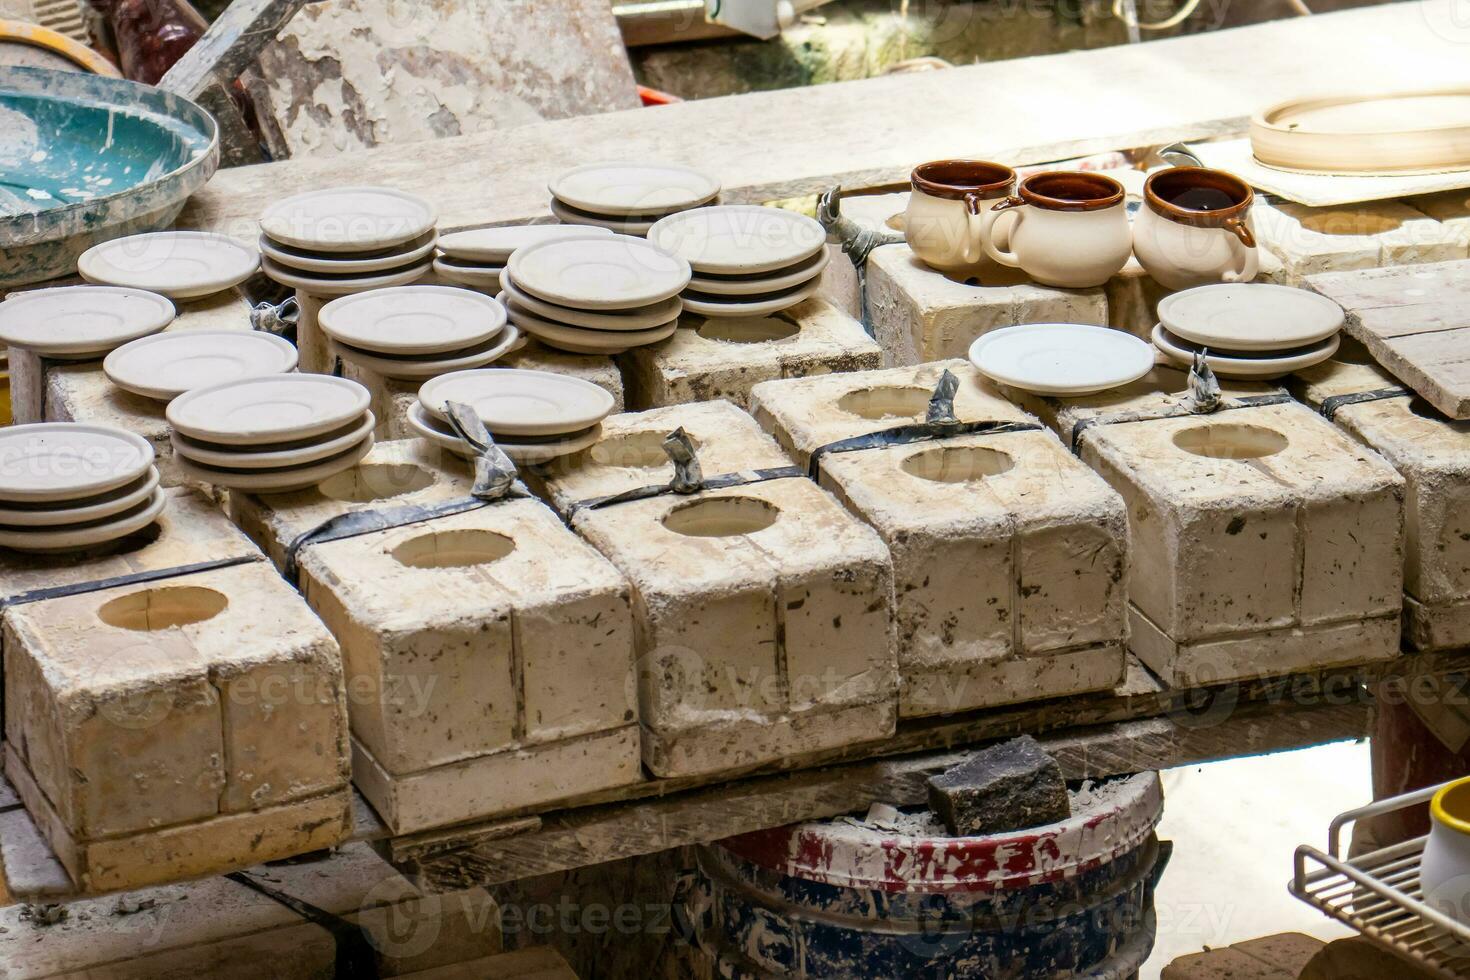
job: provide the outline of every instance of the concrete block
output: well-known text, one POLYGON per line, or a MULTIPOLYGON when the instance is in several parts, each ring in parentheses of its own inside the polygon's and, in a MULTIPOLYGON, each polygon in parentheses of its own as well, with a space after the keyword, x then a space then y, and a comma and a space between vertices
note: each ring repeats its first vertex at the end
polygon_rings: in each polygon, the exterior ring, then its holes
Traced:
MULTIPOLYGON (((853 513, 875 528, 891 551, 894 567, 902 716, 931 715, 1113 687, 1123 679, 1126 626, 1127 521, 1121 498, 1046 430, 970 436, 823 456, 819 480, 853 513)), ((954 407, 961 420, 1036 421, 994 393, 967 362, 952 362, 757 385, 752 397, 756 418, 803 465, 817 448, 830 442, 922 420, 932 386, 946 367, 961 380, 954 407)))
POLYGON ((1470 252, 1470 194, 1464 189, 1437 193, 1409 199, 1405 203, 1436 220, 1470 252))
POLYGON ((905 244, 877 248, 866 262, 868 315, 874 335, 883 350, 885 366, 911 365, 947 358, 964 357, 975 338, 997 328, 1032 322, 1067 322, 1105 324, 1109 321, 1104 287, 1080 290, 1067 290, 1033 284, 1017 271, 1005 270, 995 273, 995 283, 978 284, 936 271, 921 262, 905 244))
POLYGON ((878 368, 882 356, 879 347, 854 318, 821 298, 812 298, 791 309, 771 316, 742 319, 715 318, 709 319, 686 313, 679 329, 664 343, 633 349, 621 356, 631 408, 644 409, 697 401, 723 399, 745 406, 752 386, 766 380, 878 368))
POLYGON ((539 501, 519 499, 407 527, 311 546, 300 557, 303 593, 341 643, 357 754, 355 768, 360 788, 398 834, 473 819, 639 780, 633 669, 633 620, 627 583, 614 567, 574 535, 539 501))
POLYGON ((1252 211, 1260 247, 1275 254, 1282 261, 1287 284, 1299 284, 1304 277, 1317 273, 1444 261, 1467 257, 1467 245, 1462 232, 1446 226, 1409 205, 1398 202, 1380 202, 1338 207, 1315 208, 1288 202, 1269 204, 1258 200, 1252 211))
POLYGON ((1071 815, 1070 797, 1058 763, 1029 734, 976 751, 962 763, 925 780, 930 809, 942 820, 952 836, 963 837, 1019 830, 1062 821, 1071 815))
POLYGON ((115 888, 220 871, 334 843, 346 833, 348 808, 346 718, 340 651, 331 636, 295 593, 263 563, 253 562, 161 582, 119 587, 12 607, 4 618, 8 751, 5 769, 65 867, 84 887, 115 888))

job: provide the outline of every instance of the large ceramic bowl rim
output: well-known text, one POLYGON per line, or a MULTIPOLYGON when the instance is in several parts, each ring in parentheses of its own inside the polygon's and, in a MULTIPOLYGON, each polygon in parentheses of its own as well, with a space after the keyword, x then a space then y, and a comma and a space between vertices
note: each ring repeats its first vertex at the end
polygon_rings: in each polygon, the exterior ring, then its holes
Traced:
POLYGON ((0 90, 32 95, 62 97, 114 110, 120 106, 102 97, 108 92, 123 95, 154 113, 179 119, 208 136, 208 145, 192 159, 147 184, 131 187, 106 195, 39 211, 25 212, 0 219, 0 238, 10 247, 19 247, 63 238, 84 231, 96 231, 98 226, 85 223, 85 215, 105 210, 125 197, 147 191, 163 203, 157 208, 141 208, 138 213, 159 209, 184 200, 213 175, 219 159, 219 133, 214 118, 194 102, 172 93, 127 80, 80 73, 19 66, 0 66, 0 90))
MULTIPOLYGON (((1433 796, 1430 806, 1431 815, 1435 821, 1458 833, 1470 835, 1470 819, 1453 814, 1445 803, 1448 796, 1470 796, 1470 776, 1447 784, 1439 789, 1433 796)), ((1465 802, 1470 805, 1470 799, 1465 802)))

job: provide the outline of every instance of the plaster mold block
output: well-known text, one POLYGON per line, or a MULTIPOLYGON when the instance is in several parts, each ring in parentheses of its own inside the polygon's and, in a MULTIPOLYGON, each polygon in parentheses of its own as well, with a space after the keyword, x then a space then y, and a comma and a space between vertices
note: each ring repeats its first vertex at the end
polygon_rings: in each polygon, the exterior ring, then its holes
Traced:
MULTIPOLYGON (((874 527, 891 550, 894 567, 902 716, 948 713, 1114 687, 1124 678, 1127 524, 1121 497, 1063 447, 1054 434, 1045 430, 976 435, 822 456, 820 480, 854 514, 874 527)), ((954 413, 962 420, 1036 421, 986 388, 970 364, 954 361, 908 368, 766 383, 756 387, 751 400, 757 420, 802 464, 818 447, 842 439, 924 420, 930 391, 946 367, 961 380, 954 413)))
POLYGON ((1467 247, 1463 232, 1401 202, 1382 202, 1345 206, 1316 208, 1288 202, 1268 204, 1258 199, 1252 210, 1256 234, 1262 250, 1273 252, 1282 263, 1287 284, 1300 284, 1304 277, 1318 273, 1446 261, 1466 257, 1467 247))
POLYGON ((786 311, 767 317, 708 319, 687 313, 672 337, 663 343, 632 349, 621 357, 627 371, 630 400, 634 408, 648 408, 722 398, 744 406, 752 386, 766 380, 877 368, 882 354, 876 342, 866 334, 859 322, 826 301, 814 298, 786 311))

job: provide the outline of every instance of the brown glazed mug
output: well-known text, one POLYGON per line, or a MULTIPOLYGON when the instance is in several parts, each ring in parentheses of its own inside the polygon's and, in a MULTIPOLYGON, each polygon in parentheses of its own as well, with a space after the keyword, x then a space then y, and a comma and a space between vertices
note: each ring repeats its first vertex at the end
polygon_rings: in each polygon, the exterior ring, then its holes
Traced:
POLYGON ((1020 182, 1016 193, 987 210, 982 241, 989 257, 1002 264, 1021 269, 1037 283, 1068 288, 1081 288, 1101 285, 1124 267, 1132 249, 1123 185, 1109 176, 1085 171, 1048 171, 1032 174, 1020 182), (1011 218, 1007 235, 1000 234, 1002 220, 1011 218), (999 247, 998 242, 1008 236, 1010 250, 999 247))
POLYGON ((1252 281, 1259 269, 1256 241, 1250 220, 1254 192, 1245 181, 1227 172, 1196 167, 1163 168, 1150 175, 1144 184, 1144 206, 1140 208, 1134 222, 1134 252, 1143 268, 1161 285, 1174 291, 1211 283, 1252 281))
POLYGON ((912 170, 910 199, 905 218, 905 238, 910 247, 919 258, 931 267, 945 271, 967 269, 986 263, 981 237, 984 211, 992 204, 1007 197, 1015 187, 1016 175, 1010 167, 987 161, 954 159, 924 163, 912 170))

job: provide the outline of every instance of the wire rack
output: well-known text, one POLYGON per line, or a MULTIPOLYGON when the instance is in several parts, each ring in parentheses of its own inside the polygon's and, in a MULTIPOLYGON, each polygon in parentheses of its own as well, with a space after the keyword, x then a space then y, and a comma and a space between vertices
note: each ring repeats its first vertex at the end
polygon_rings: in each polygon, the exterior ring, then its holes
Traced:
POLYGON ((1449 980, 1470 978, 1470 928, 1425 903, 1420 886, 1420 861, 1427 837, 1420 837, 1352 857, 1345 857, 1340 847, 1344 829, 1357 821, 1428 802, 1440 787, 1436 786, 1383 800, 1336 816, 1329 828, 1329 853, 1304 844, 1296 849, 1291 893, 1389 951, 1415 964, 1421 971, 1449 980))

